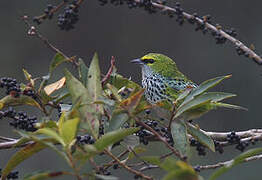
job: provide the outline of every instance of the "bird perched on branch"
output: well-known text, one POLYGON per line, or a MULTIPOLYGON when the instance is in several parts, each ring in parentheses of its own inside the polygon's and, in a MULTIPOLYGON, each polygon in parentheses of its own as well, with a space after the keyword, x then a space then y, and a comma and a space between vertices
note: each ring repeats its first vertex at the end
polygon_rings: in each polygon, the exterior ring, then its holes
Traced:
MULTIPOLYGON (((142 69, 142 85, 145 90, 144 92, 146 100, 151 104, 155 104, 161 101, 166 100, 171 102, 175 102, 179 94, 184 90, 188 88, 193 89, 198 87, 198 85, 189 79, 182 73, 178 69, 175 62, 170 58, 162 54, 154 53, 150 53, 140 58, 132 60, 131 62, 140 65, 142 69)), ((211 110, 217 107, 224 107, 238 109, 244 109, 244 108, 237 106, 219 102, 222 99, 218 98, 207 100, 204 104, 192 109, 186 113, 184 113, 184 119, 191 120, 189 119, 194 119, 211 110)), ((228 97, 236 96, 234 94, 230 94, 228 97)), ((177 105, 181 104, 178 101, 177 105)))

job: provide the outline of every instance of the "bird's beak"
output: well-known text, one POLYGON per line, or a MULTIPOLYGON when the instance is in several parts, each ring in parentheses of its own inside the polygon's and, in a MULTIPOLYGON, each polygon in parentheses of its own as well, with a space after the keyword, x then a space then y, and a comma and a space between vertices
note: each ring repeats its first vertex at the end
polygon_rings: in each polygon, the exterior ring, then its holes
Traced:
POLYGON ((142 59, 133 59, 135 60, 131 60, 130 62, 136 64, 142 65, 144 63, 140 60, 142 59))

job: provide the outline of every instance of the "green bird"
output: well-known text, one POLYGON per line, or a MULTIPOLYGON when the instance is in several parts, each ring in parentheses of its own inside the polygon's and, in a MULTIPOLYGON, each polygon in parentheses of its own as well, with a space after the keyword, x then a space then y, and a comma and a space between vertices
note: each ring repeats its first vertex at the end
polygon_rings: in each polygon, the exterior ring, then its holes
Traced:
MULTIPOLYGON (((139 64, 142 69, 142 85, 145 90, 144 93, 146 99, 149 103, 154 104, 164 100, 167 100, 171 102, 174 102, 180 93, 188 87, 192 88, 196 88, 199 86, 193 82, 189 79, 182 73, 178 69, 175 62, 170 58, 162 54, 154 53, 149 53, 142 57, 131 61, 133 63, 139 64)), ((205 113, 217 107, 224 107, 237 109, 241 109, 243 108, 238 106, 217 102, 211 102, 195 108, 184 114, 183 119, 189 120, 194 119, 199 117, 205 113)), ((180 103, 176 104, 179 105, 180 103)))
POLYGON ((199 86, 187 78, 184 74, 179 71, 177 67, 175 62, 170 58, 162 54, 150 53, 138 59, 130 61, 133 63, 139 64, 142 69, 142 85, 145 90, 144 94, 148 102, 154 104, 161 101, 166 100, 174 101, 175 98, 180 92, 188 87, 194 88, 199 86), (171 94, 170 90, 173 90, 171 94))

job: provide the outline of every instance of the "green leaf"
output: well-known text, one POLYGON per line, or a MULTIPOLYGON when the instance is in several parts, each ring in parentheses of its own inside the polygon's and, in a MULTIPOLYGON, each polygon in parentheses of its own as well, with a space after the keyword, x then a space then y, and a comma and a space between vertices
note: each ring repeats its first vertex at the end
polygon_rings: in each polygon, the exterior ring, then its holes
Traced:
POLYGON ((188 164, 182 161, 178 161, 174 159, 169 157, 170 158, 166 158, 166 160, 162 163, 160 167, 165 170, 169 172, 168 173, 163 179, 164 180, 174 180, 172 179, 181 180, 198 180, 198 176, 197 174, 192 167, 188 164))
POLYGON ((209 148, 211 151, 215 152, 215 147, 214 142, 211 137, 210 137, 200 130, 188 123, 185 125, 187 125, 187 129, 190 134, 202 144, 209 148))
POLYGON ((181 121, 173 121, 171 124, 171 132, 174 143, 174 148, 178 150, 183 156, 186 156, 188 152, 189 148, 189 144, 187 136, 187 131, 185 123, 181 121))
POLYGON ((62 54, 58 53, 53 57, 53 58, 49 67, 49 73, 52 74, 52 73, 56 67, 63 63, 64 62, 68 61, 67 60, 62 54))
POLYGON ((140 145, 139 137, 135 135, 130 135, 124 138, 124 143, 126 146, 132 148, 130 149, 134 149, 136 146, 140 145))
POLYGON ((88 134, 89 133, 93 135, 96 136, 97 136, 98 133, 99 123, 97 118, 93 118, 93 113, 96 113, 94 108, 91 103, 91 98, 89 95, 88 91, 79 80, 76 79, 70 72, 66 70, 65 73, 66 81, 66 85, 69 92, 72 98, 72 101, 74 105, 81 103, 77 109, 79 110, 81 118, 81 122, 80 126, 86 129, 88 134), (93 123, 93 128, 91 125, 90 127, 90 123, 92 125, 93 123), (91 122, 92 120, 92 124, 91 122))
POLYGON ((24 177, 24 180, 42 180, 51 178, 55 178, 59 176, 61 176, 67 174, 69 174, 61 171, 56 171, 58 172, 39 172, 28 175, 24 177))
POLYGON ((240 164, 246 161, 245 160, 245 159, 262 153, 262 148, 253 148, 255 149, 251 149, 243 153, 238 156, 225 166, 222 167, 216 171, 210 176, 209 180, 214 180, 216 179, 223 174, 235 166, 240 164))
POLYGON ((34 133, 37 134, 43 134, 47 136, 52 138, 61 144, 62 144, 65 148, 66 144, 62 138, 55 130, 48 128, 43 128, 38 130, 34 133))
POLYGON ((132 81, 129 79, 125 78, 121 75, 116 73, 114 73, 110 76, 109 81, 109 83, 116 87, 117 89, 121 89, 122 87, 131 88, 135 90, 134 92, 135 92, 140 89, 141 89, 141 86, 140 86, 136 83, 132 81))
POLYGON ((32 143, 21 149, 13 155, 6 165, 5 167, 2 171, 2 180, 5 180, 8 174, 18 165, 22 162, 30 157, 36 153, 46 148, 46 146, 40 143, 32 143))
POLYGON ((194 97, 199 95, 211 88, 215 86, 221 82, 223 80, 231 77, 231 75, 226 75, 228 76, 215 77, 217 78, 210 79, 205 81, 199 85, 199 87, 193 89, 190 94, 189 94, 181 105, 181 106, 187 103, 193 99, 194 97))
MULTIPOLYGON (((176 118, 186 111, 190 111, 189 110, 205 104, 207 104, 211 102, 215 102, 231 97, 235 96, 235 95, 230 93, 216 92, 208 92, 200 95, 189 101, 188 101, 185 105, 184 102, 179 106, 176 112, 175 117, 176 118)), ((206 111, 213 109, 211 107, 209 108, 207 107, 206 111)))
POLYGON ((102 136, 101 138, 96 141, 94 145, 95 147, 98 151, 102 151, 107 147, 110 145, 114 144, 114 143, 118 142, 127 136, 128 136, 138 131, 141 128, 127 128, 125 129, 121 129, 110 132, 102 136))
POLYGON ((75 119, 67 120, 66 121, 62 123, 61 129, 59 129, 60 136, 61 136, 66 145, 69 145, 73 140, 74 139, 77 132, 77 130, 79 122, 79 118, 73 118, 75 119))
POLYGON ((66 84, 68 90, 72 98, 73 105, 74 103, 75 105, 80 98, 81 100, 81 101, 86 103, 91 101, 88 95, 87 89, 85 88, 81 82, 77 79, 67 70, 65 70, 66 84))
POLYGON ((105 129, 105 132, 110 132, 120 128, 129 118, 129 116, 125 113, 113 113, 111 120, 110 119, 108 128, 105 129))
POLYGON ((91 62, 88 73, 88 80, 87 87, 89 94, 93 101, 97 101, 98 99, 102 94, 102 87, 100 79, 100 74, 101 76, 99 65, 98 56, 96 52, 91 62))
POLYGON ((79 63, 78 70, 80 79, 82 83, 86 88, 87 86, 88 78, 87 74, 88 76, 88 69, 84 62, 80 57, 79 59, 79 63))
POLYGON ((11 96, 12 95, 7 95, 9 96, 6 96, 0 100, 0 109, 5 108, 3 107, 14 106, 25 105, 34 106, 40 109, 42 109, 40 105, 32 98, 28 96, 24 95, 20 95, 20 96, 16 98, 11 96))

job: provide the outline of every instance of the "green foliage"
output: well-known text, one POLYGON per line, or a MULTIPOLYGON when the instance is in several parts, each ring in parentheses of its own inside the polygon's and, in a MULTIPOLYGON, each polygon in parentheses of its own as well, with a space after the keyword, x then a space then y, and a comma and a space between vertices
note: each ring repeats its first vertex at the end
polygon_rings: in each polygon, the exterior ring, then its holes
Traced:
MULTIPOLYGON (((28 143, 28 145, 22 148, 11 157, 2 172, 2 179, 4 180, 9 172, 21 163, 36 153, 46 148, 50 148, 62 157, 72 169, 72 172, 40 172, 29 175, 24 179, 46 179, 64 175, 69 175, 85 177, 92 179, 98 178, 103 179, 116 179, 116 177, 99 174, 93 171, 83 173, 80 171, 84 166, 89 166, 93 165, 96 156, 104 152, 114 152, 114 146, 120 142, 123 148, 128 151, 128 156, 123 160, 118 160, 126 165, 133 159, 143 160, 150 164, 157 165, 167 173, 162 180, 176 179, 181 180, 194 180, 201 179, 189 163, 168 157, 162 158, 158 156, 139 156, 148 149, 141 146, 141 139, 137 135, 142 130, 151 131, 137 124, 151 120, 158 121, 161 126, 171 128, 167 130, 172 134, 174 149, 179 152, 181 156, 186 156, 190 149, 188 138, 189 134, 202 144, 215 152, 215 148, 213 140, 198 128, 186 121, 200 116, 217 107, 226 107, 230 108, 241 109, 239 106, 222 103, 219 101, 235 96, 234 94, 221 92, 205 92, 230 76, 224 76, 208 80, 202 83, 198 88, 181 91, 174 104, 166 101, 153 105, 148 103, 143 96, 144 90, 136 83, 124 77, 117 73, 115 67, 106 81, 107 83, 102 86, 98 55, 96 53, 91 61, 89 68, 81 58, 78 62, 78 77, 67 70, 64 71, 64 76, 50 85, 51 74, 55 73, 55 70, 60 64, 71 61, 65 58, 62 54, 56 54, 49 67, 48 75, 43 77, 37 91, 38 99, 36 100, 28 96, 23 95, 16 97, 9 95, 0 100, 0 109, 11 106, 29 105, 37 107, 41 111, 45 113, 42 121, 38 122, 35 126, 38 130, 30 133, 21 131, 17 131, 22 138, 16 143, 15 148, 28 143), (92 136, 94 143, 81 143, 78 136, 86 134, 92 136), (62 113, 58 121, 53 118, 53 109, 59 106, 62 113), (72 106, 66 103, 59 104, 62 100, 66 102, 72 102, 72 106), (148 109, 151 113, 145 113, 148 109)), ((212 180, 232 167, 242 162, 244 158, 257 154, 258 150, 254 150, 235 159, 230 166, 224 167, 217 171, 211 178, 212 180)), ((34 79, 25 69, 24 71, 25 77, 35 90, 37 88, 34 79)), ((155 141, 154 132, 147 132, 151 135, 147 141, 155 141)), ((159 135, 163 137, 162 141, 166 141, 162 133, 158 131, 159 135)), ((112 165, 104 163, 104 167, 109 167, 112 165)), ((21 88, 28 88, 24 84, 21 88)))
POLYGON ((187 134, 187 129, 185 123, 183 121, 179 121, 179 120, 177 121, 173 121, 171 125, 171 131, 174 143, 174 147, 184 156, 186 156, 189 150, 189 146, 187 134))

